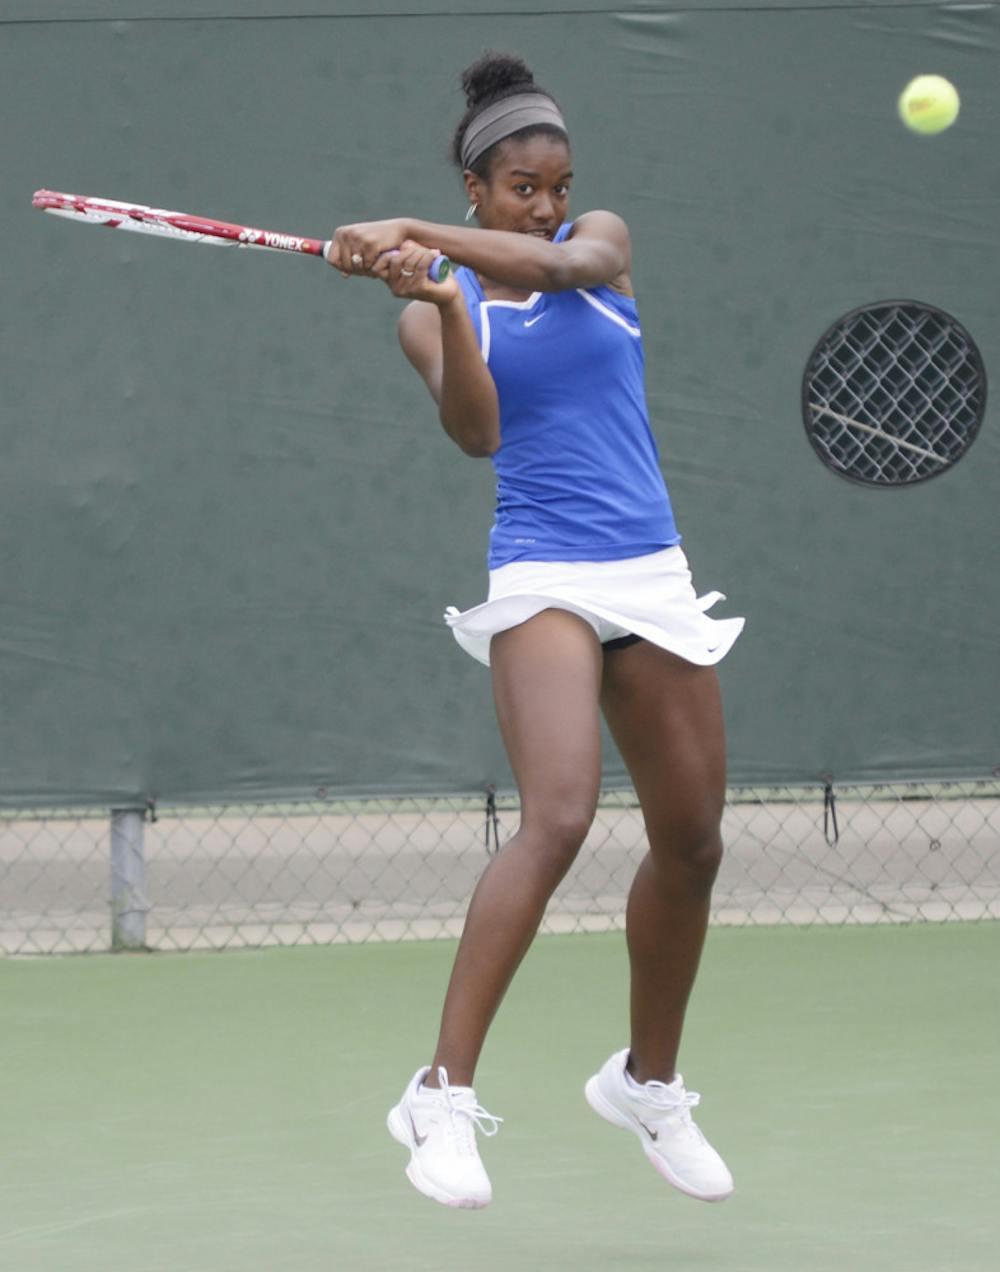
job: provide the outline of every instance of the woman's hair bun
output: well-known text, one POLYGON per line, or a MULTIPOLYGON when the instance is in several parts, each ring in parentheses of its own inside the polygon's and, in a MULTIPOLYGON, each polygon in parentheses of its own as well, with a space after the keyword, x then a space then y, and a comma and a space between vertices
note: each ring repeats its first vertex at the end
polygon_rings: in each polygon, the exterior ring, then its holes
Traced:
POLYGON ((530 88, 534 86, 534 78, 530 69, 522 59, 512 55, 488 50, 462 73, 461 82, 468 106, 472 108, 491 98, 497 97, 516 87, 530 88))
MULTIPOLYGON (((461 84, 467 103, 466 110, 453 135, 449 155, 461 172, 467 167, 463 150, 465 135, 471 123, 485 110, 499 102, 523 93, 536 93, 548 98, 558 108, 554 98, 535 81, 533 73, 523 59, 509 53, 487 50, 461 74, 461 84)), ((523 127, 510 135, 525 138, 541 133, 548 133, 565 142, 567 138, 564 126, 551 123, 540 123, 523 127)), ((476 152, 477 156, 469 166, 476 175, 487 179, 499 142, 476 152)))

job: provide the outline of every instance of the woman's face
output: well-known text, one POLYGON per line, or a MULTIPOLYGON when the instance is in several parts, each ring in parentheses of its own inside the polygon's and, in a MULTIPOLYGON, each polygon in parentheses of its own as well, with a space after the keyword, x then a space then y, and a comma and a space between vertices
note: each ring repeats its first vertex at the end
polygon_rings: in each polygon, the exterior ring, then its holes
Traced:
POLYGON ((565 142, 542 133, 525 140, 507 139, 499 145, 487 182, 467 172, 466 186, 470 201, 478 203, 477 218, 482 228, 531 234, 551 240, 567 216, 569 191, 572 175, 570 150, 565 142))

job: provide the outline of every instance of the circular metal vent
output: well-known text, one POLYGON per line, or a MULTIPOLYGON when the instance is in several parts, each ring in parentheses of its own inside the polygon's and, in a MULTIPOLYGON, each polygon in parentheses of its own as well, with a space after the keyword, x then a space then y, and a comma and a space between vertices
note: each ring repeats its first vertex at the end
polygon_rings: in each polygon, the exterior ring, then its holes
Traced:
POLYGON ((837 474, 854 481, 877 486, 909 485, 941 474, 964 455, 977 435, 986 406, 986 376, 978 349, 965 329, 947 313, 917 301, 878 302, 852 311, 832 326, 820 340, 807 364, 803 385, 803 416, 809 440, 824 463, 837 474))

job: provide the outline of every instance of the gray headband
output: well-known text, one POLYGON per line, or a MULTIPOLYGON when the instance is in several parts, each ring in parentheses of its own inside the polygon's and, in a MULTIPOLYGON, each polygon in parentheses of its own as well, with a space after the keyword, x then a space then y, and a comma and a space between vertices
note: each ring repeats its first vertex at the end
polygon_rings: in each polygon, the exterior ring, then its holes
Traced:
POLYGON ((553 101, 544 94, 533 92, 509 96, 485 108, 467 127, 462 142, 462 167, 468 169, 493 145, 524 128, 541 124, 548 125, 567 131, 563 117, 553 101))

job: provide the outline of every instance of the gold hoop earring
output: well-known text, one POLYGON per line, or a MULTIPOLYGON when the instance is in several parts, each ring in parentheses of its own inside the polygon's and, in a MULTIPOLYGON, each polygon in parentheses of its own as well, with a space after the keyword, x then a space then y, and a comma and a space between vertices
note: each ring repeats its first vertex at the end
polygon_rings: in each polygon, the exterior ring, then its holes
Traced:
POLYGON ((465 216, 465 221, 468 222, 473 218, 478 208, 478 202, 469 205, 469 207, 465 216))

